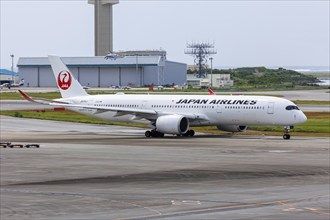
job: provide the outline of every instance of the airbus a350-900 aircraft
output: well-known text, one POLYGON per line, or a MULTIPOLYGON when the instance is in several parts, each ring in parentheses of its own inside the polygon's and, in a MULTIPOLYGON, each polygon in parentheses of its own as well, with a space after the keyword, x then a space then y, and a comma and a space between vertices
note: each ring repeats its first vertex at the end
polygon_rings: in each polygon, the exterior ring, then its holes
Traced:
POLYGON ((55 56, 49 56, 49 58, 57 84, 63 98, 53 100, 37 99, 32 98, 20 91, 24 98, 30 101, 50 105, 66 107, 74 111, 110 121, 142 123, 147 123, 152 129, 145 132, 145 137, 162 137, 166 134, 182 135, 187 136, 194 136, 195 132, 189 128, 195 126, 217 126, 218 129, 231 132, 241 132, 246 130, 248 125, 280 126, 284 126, 284 139, 290 139, 289 130, 295 125, 305 122, 307 118, 303 112, 292 102, 282 98, 263 96, 245 96, 203 95, 131 95, 125 94, 103 95, 88 95, 86 92, 59 57, 55 56))

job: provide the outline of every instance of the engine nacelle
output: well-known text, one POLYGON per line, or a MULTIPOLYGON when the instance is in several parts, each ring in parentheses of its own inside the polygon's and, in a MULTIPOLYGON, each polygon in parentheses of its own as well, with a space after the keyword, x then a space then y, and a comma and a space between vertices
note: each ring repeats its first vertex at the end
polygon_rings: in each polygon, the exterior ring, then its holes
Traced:
POLYGON ((218 128, 218 129, 223 131, 234 132, 245 132, 247 130, 247 126, 237 125, 220 125, 216 127, 218 128))
POLYGON ((160 116, 156 121, 156 127, 157 131, 168 134, 184 134, 188 131, 189 127, 189 120, 185 117, 181 115, 168 115, 164 116, 160 116))

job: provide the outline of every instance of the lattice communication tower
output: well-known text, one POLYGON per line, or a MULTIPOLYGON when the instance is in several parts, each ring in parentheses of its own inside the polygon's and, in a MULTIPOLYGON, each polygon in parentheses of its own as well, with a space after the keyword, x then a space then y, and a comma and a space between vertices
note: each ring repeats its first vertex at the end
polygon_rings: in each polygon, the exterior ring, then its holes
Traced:
POLYGON ((185 54, 188 54, 194 56, 194 60, 195 66, 196 66, 198 71, 195 75, 199 78, 205 78, 206 76, 205 72, 207 61, 208 56, 213 55, 211 54, 216 54, 217 52, 214 48, 214 43, 187 43, 187 49, 185 50, 185 54))

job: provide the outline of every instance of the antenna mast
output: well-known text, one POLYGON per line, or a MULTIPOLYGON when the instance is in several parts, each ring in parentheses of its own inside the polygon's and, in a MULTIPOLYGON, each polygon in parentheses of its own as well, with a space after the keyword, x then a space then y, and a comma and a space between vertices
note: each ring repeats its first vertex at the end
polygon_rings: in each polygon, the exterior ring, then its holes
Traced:
POLYGON ((198 70, 197 74, 196 72, 196 77, 201 78, 205 78, 206 76, 205 72, 207 61, 208 56, 213 55, 211 54, 216 54, 217 52, 214 48, 214 43, 197 43, 193 42, 195 43, 187 43, 187 49, 185 50, 185 54, 188 54, 194 56, 194 63, 198 70))

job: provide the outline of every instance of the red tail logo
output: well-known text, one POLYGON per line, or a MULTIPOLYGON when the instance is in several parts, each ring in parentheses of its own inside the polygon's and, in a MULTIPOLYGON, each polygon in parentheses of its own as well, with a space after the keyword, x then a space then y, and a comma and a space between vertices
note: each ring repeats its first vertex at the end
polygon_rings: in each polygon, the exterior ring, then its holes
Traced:
POLYGON ((67 90, 71 86, 72 78, 71 74, 67 71, 61 71, 58 75, 57 82, 58 80, 58 86, 63 90, 67 90))

